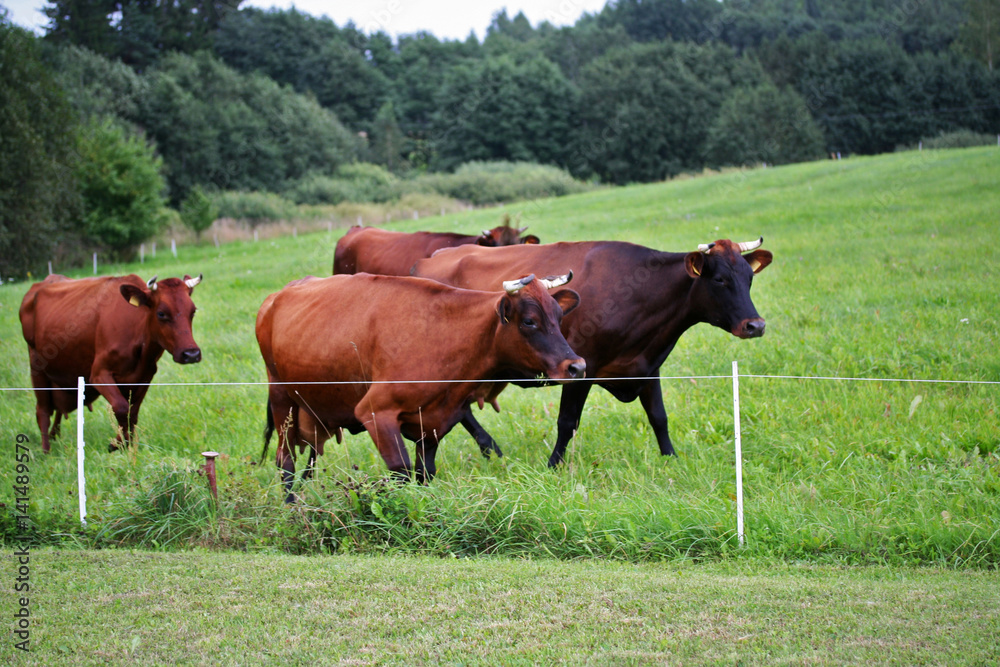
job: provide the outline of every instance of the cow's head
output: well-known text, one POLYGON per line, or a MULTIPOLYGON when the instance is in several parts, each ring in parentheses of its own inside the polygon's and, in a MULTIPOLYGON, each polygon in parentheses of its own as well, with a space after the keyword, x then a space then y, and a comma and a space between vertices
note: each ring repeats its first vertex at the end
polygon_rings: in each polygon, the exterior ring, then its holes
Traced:
POLYGON ((484 230, 478 238, 476 242, 480 246, 494 247, 523 244, 537 244, 540 242, 538 237, 534 235, 521 236, 527 227, 517 228, 510 226, 509 223, 496 227, 490 230, 484 230))
POLYGON ((576 308, 580 300, 579 296, 574 290, 564 289, 551 294, 547 290, 565 285, 571 279, 572 273, 562 276, 536 280, 533 274, 517 280, 503 282, 505 294, 497 303, 497 312, 500 322, 499 340, 506 357, 517 369, 534 373, 540 372, 553 379, 568 379, 585 377, 586 362, 570 348, 560 329, 560 323, 563 316, 576 308))
POLYGON ((729 240, 718 240, 713 243, 700 245, 698 251, 687 254, 685 258, 685 268, 689 276, 695 280, 692 296, 693 307, 703 320, 730 332, 741 339, 763 336, 766 322, 758 314, 750 297, 750 289, 754 275, 768 266, 773 258, 772 253, 759 247, 764 243, 762 237, 756 241, 745 243, 735 243, 729 240))
POLYGON ((192 321, 196 308, 191 299, 191 295, 195 286, 199 284, 202 278, 201 274, 196 278, 185 275, 184 279, 170 278, 158 282, 156 277, 149 280, 144 288, 128 283, 121 285, 120 290, 123 298, 131 305, 147 312, 148 331, 153 341, 171 354, 175 362, 182 364, 196 363, 201 360, 201 352, 193 338, 192 321))

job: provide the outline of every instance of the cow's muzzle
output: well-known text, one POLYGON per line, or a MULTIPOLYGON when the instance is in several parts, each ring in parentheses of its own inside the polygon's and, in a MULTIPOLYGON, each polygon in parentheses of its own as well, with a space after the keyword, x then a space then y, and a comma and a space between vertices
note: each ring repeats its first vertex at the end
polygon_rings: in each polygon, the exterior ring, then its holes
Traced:
POLYGON ((202 357, 201 352, 199 348, 190 348, 192 349, 183 350, 175 359, 176 362, 182 364, 191 364, 200 362, 202 357))
POLYGON ((766 323, 763 318, 755 318, 742 321, 732 333, 738 337, 744 339, 760 337, 764 335, 766 323))
POLYGON ((575 359, 568 359, 559 364, 557 369, 557 373, 553 374, 553 379, 577 379, 585 377, 586 373, 586 362, 581 358, 575 359))

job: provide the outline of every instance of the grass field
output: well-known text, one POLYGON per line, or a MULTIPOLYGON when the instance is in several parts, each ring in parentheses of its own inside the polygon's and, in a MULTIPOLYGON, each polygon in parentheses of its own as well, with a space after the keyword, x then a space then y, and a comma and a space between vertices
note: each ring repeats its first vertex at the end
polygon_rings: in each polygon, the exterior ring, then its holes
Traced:
MULTIPOLYGON (((1000 606, 994 572, 929 568, 847 568, 775 562, 693 564, 687 561, 639 566, 616 562, 408 557, 311 557, 267 554, 171 553, 39 549, 32 553, 32 654, 2 648, 7 665, 129 664, 524 665, 563 664, 612 665, 844 665, 877 664, 979 666, 994 664, 1000 653, 1000 606)), ((5 586, 12 576, 5 558, 0 573, 5 586)))
MULTIPOLYGON (((104 400, 87 416, 89 528, 78 530, 73 420, 46 459, 35 453, 30 472, 34 540, 98 546, 118 545, 327 551, 602 557, 638 562, 680 558, 724 559, 736 551, 731 360, 748 375, 864 378, 868 381, 743 377, 741 385, 747 544, 742 555, 827 562, 996 566, 1000 559, 1000 432, 997 417, 999 385, 899 382, 894 380, 1000 381, 997 217, 1000 212, 1000 151, 987 149, 906 153, 741 172, 577 195, 402 224, 398 228, 482 229, 509 212, 545 240, 621 238, 664 249, 685 250, 717 238, 748 240, 762 234, 776 261, 756 278, 752 297, 769 326, 763 339, 743 341, 703 324, 686 333, 662 370, 663 376, 700 376, 662 381, 678 458, 660 458, 639 404, 620 404, 599 389, 592 393, 564 468, 552 472, 544 467, 554 437, 559 388, 506 391, 501 414, 479 413, 507 456, 487 462, 461 428, 447 436, 439 454, 439 477, 429 487, 384 487, 384 465, 366 434, 330 444, 316 481, 303 489, 304 509, 282 509, 273 462, 259 467, 266 378, 253 335, 254 316, 264 297, 297 276, 328 274, 338 231, 255 242, 181 247, 178 260, 161 251, 155 260, 108 270, 161 276, 205 273, 194 297, 200 311, 194 325, 205 361, 182 367, 165 358, 140 415, 138 450, 110 455, 104 446, 113 436, 113 420, 104 400), (222 452, 220 506, 211 505, 196 469, 207 449, 222 452), (216 386, 176 386, 172 383, 224 383, 216 386)), ((0 387, 30 386, 16 312, 27 284, 0 287, 0 387)), ((23 432, 38 442, 30 392, 4 391, 0 411, 4 440, 23 432)), ((4 497, 11 498, 14 457, 0 468, 4 497)), ((2 525, 6 540, 17 533, 10 504, 2 525)))

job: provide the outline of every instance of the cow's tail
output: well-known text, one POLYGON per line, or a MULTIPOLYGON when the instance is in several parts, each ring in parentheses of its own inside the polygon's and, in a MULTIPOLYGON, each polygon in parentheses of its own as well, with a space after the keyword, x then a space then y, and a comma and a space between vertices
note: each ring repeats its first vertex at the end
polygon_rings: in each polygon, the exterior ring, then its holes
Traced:
POLYGON ((270 398, 268 398, 266 409, 266 425, 263 433, 264 439, 264 445, 260 462, 262 465, 267 455, 270 440, 275 430, 275 423, 273 417, 272 409, 270 398))

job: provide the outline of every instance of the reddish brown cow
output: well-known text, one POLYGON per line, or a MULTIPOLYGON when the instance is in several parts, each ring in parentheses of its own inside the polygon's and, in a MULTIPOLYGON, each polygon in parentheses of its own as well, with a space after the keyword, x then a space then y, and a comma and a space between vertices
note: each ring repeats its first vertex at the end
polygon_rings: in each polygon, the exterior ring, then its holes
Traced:
POLYGON ((570 277, 536 281, 533 276, 503 284, 504 293, 461 290, 425 279, 357 274, 298 280, 266 298, 257 317, 256 333, 269 378, 269 410, 264 452, 276 424, 279 436, 276 460, 289 496, 294 476, 293 447, 310 451, 310 464, 323 450, 323 443, 334 435, 340 440, 343 428, 355 433, 367 430, 393 475, 407 479, 413 470, 403 437, 417 443, 415 473, 419 481, 430 480, 435 474, 435 455, 439 442, 463 416, 472 402, 491 401, 501 385, 491 380, 543 374, 553 380, 582 377, 586 366, 561 335, 558 322, 579 304, 579 296, 567 288, 550 295, 545 289, 565 284, 570 277))
POLYGON ((483 231, 480 235, 471 236, 454 233, 421 232, 405 233, 370 227, 353 227, 337 242, 333 268, 333 274, 351 274, 364 272, 385 275, 408 276, 413 265, 418 259, 429 257, 439 249, 471 244, 489 247, 524 244, 536 244, 540 241, 535 235, 520 236, 526 228, 515 228, 507 224, 483 231))
POLYGON ((85 404, 89 406, 101 395, 111 404, 119 426, 116 444, 108 445, 112 451, 132 440, 140 407, 163 352, 167 350, 180 365, 201 361, 201 351, 193 339, 192 320, 195 310, 190 294, 203 277, 143 281, 137 276, 92 278, 73 280, 60 275, 51 275, 32 286, 24 297, 19 313, 23 335, 28 345, 32 383, 36 394, 36 415, 42 439, 42 452, 50 452, 50 438, 58 435, 61 418, 77 408, 77 377, 86 379, 85 404), (54 411, 56 419, 49 433, 50 419, 54 411))
MULTIPOLYGON (((623 242, 584 242, 502 248, 463 247, 442 251, 417 263, 413 273, 468 289, 494 289, 503 273, 546 272, 555 266, 570 268, 576 275, 575 287, 581 296, 581 307, 563 320, 561 329, 572 347, 587 361, 588 380, 563 385, 556 443, 549 460, 550 467, 559 464, 578 425, 588 393, 596 383, 624 402, 640 399, 663 455, 673 454, 658 371, 684 331, 700 322, 709 323, 744 339, 763 335, 765 327, 749 296, 753 277, 772 262, 772 253, 759 248, 763 240, 747 243, 734 243, 726 239, 700 246, 697 252, 669 253, 623 242)), ((496 449, 492 439, 469 413, 462 422, 483 449, 496 449)))

